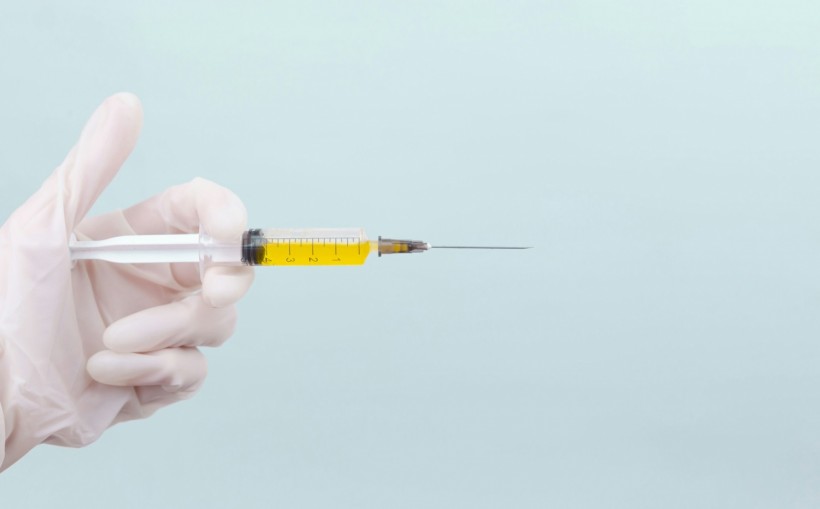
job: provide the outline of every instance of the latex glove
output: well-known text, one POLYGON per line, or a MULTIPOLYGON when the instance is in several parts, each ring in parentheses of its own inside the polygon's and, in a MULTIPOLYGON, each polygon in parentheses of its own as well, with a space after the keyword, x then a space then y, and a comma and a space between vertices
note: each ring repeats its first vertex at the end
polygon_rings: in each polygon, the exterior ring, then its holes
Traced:
POLYGON ((41 188, 0 228, 0 435, 5 437, 4 450, 0 450, 0 469, 6 468, 39 443, 81 447, 96 440, 106 428, 117 422, 147 417, 159 408, 191 396, 202 384, 207 370, 205 358, 196 346, 217 346, 232 334, 237 317, 233 304, 246 292, 253 279, 252 268, 215 267, 208 270, 201 285, 196 264, 121 265, 83 260, 72 269, 68 244, 72 231, 81 239, 99 239, 118 235, 196 232, 201 223, 214 238, 233 238, 246 227, 246 210, 232 192, 202 179, 176 187, 131 208, 88 219, 83 218, 135 146, 142 122, 142 108, 136 96, 120 93, 106 100, 90 118, 77 144, 41 188))

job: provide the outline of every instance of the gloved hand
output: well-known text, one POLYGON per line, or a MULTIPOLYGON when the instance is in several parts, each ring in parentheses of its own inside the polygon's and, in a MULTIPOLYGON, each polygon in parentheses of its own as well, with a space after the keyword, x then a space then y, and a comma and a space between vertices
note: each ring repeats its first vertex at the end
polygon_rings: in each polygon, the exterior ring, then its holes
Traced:
POLYGON ((190 397, 203 384, 207 362, 197 346, 218 346, 232 334, 236 320, 234 304, 248 289, 254 276, 250 267, 211 267, 201 283, 196 264, 121 265, 82 260, 72 268, 68 243, 73 231, 81 241, 121 235, 196 232, 201 223, 212 237, 231 239, 246 228, 246 208, 232 192, 200 178, 124 210, 86 219, 87 212, 133 149, 142 124, 142 108, 136 96, 119 93, 103 102, 87 123, 76 146, 46 182, 0 229, 0 433, 5 439, 5 449, 0 448, 0 470, 7 468, 38 443, 77 446, 93 443, 111 424, 149 416, 160 407, 190 397))

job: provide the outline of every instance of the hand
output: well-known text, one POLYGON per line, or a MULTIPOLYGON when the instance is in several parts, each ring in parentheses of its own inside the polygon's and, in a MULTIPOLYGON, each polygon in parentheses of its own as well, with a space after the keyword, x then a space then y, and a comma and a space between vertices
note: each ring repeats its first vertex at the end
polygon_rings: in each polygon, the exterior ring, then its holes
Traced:
POLYGON ((133 149, 143 121, 140 100, 129 94, 118 94, 107 99, 90 118, 76 146, 40 189, 0 227, 0 435, 5 436, 5 448, 0 448, 0 470, 5 469, 39 442, 79 447, 95 441, 111 424, 149 416, 160 407, 190 397, 202 385, 208 366, 197 346, 218 346, 232 334, 236 320, 235 302, 247 291, 254 277, 249 267, 211 267, 201 282, 196 264, 121 265, 83 260, 72 267, 67 241, 74 232, 79 240, 105 238, 119 235, 197 232, 201 223, 213 238, 235 238, 246 226, 246 211, 240 200, 231 192, 202 178, 170 189, 155 197, 124 210, 86 219, 86 214, 133 149))

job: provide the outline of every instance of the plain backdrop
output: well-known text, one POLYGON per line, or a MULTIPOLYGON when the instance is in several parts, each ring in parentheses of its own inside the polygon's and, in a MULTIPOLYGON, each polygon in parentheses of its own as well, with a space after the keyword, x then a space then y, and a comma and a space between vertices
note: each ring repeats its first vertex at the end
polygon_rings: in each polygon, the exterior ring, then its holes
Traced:
POLYGON ((112 92, 134 91, 145 104, 145 125, 137 149, 95 208, 96 213, 123 207, 199 175, 232 188, 245 201, 252 227, 365 227, 370 234, 423 239, 432 242, 535 245, 527 252, 442 252, 371 260, 362 268, 258 269, 256 283, 239 308, 241 320, 233 340, 208 354, 211 374, 199 395, 145 420, 115 426, 87 449, 40 446, 0 476, 0 505, 5 508, 281 507, 286 508, 787 508, 820 506, 820 50, 820 4, 816 0, 572 1, 146 1, 134 2, 1 0, 0 16, 0 216, 7 217, 61 161, 96 105, 112 92))

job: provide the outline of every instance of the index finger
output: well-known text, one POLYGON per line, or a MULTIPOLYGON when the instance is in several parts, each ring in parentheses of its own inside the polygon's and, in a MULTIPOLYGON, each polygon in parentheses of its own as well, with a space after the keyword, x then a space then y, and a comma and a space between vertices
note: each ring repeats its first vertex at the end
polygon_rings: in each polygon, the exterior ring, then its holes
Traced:
POLYGON ((123 211, 124 216, 137 234, 195 233, 202 226, 209 235, 218 240, 232 240, 241 234, 247 227, 247 214, 244 204, 232 191, 213 182, 202 178, 195 178, 190 182, 172 187, 161 193, 123 211))

